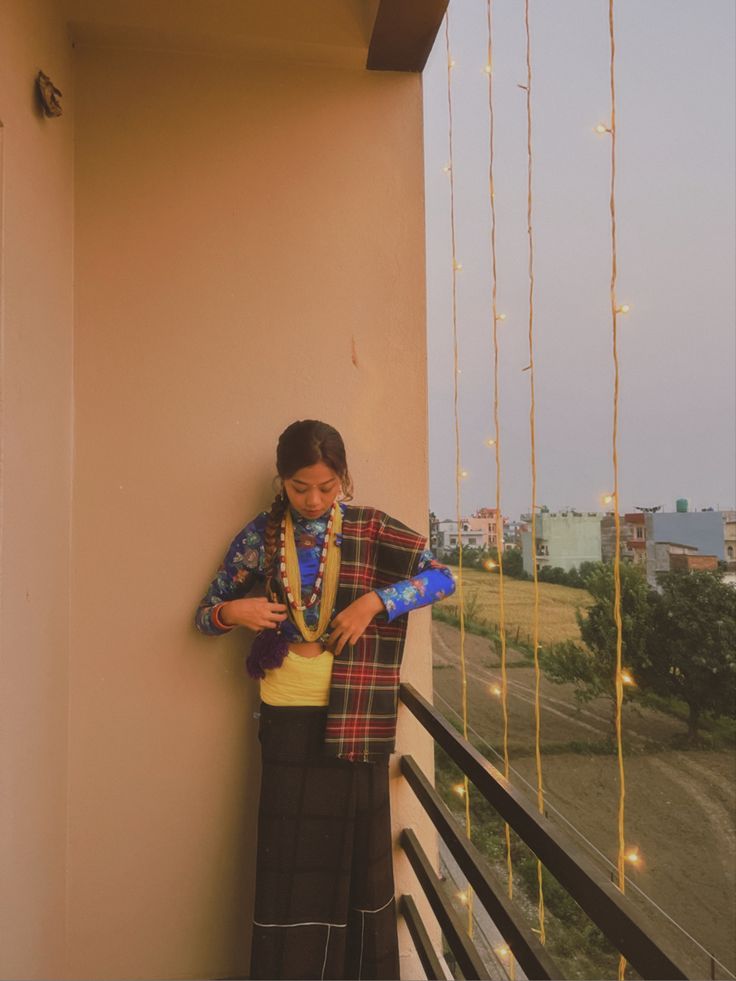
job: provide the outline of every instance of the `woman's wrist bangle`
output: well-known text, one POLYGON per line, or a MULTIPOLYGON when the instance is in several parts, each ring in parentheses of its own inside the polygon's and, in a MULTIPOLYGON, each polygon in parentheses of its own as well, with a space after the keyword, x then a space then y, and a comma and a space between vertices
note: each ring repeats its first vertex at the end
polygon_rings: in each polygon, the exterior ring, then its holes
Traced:
POLYGON ((224 623, 220 616, 220 611, 225 604, 224 602, 216 605, 212 608, 211 617, 212 622, 215 627, 223 631, 229 631, 233 629, 234 625, 224 623))

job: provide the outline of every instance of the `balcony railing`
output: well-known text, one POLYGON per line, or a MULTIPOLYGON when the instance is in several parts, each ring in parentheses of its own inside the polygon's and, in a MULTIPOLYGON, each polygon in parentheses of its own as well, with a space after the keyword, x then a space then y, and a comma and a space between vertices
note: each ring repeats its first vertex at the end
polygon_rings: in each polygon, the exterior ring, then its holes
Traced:
MULTIPOLYGON (((686 975, 653 938, 653 931, 645 918, 572 841, 537 810, 534 802, 518 791, 475 748, 460 735, 412 685, 401 684, 400 699, 496 811, 506 821, 643 979, 685 979, 686 975)), ((528 979, 560 979, 564 975, 526 922, 521 910, 506 896, 506 889, 477 848, 469 841, 447 807, 410 755, 400 758, 404 776, 528 979)), ((488 977, 487 970, 412 829, 402 831, 401 843, 465 979, 488 977)), ((402 896, 400 906, 428 978, 442 980, 445 976, 411 896, 402 896)))

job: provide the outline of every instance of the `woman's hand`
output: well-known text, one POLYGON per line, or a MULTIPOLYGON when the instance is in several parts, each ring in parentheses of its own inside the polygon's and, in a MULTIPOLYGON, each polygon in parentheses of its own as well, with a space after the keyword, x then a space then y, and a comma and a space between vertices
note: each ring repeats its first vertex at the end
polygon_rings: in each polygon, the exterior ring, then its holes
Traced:
POLYGON ((283 604, 271 602, 265 597, 257 597, 255 598, 244 598, 226 602, 220 607, 219 616, 223 623, 229 626, 243 626, 255 631, 263 629, 275 629, 279 623, 287 619, 287 607, 283 604))
POLYGON ((336 657, 340 655, 346 643, 353 644, 362 636, 367 627, 377 614, 384 609, 383 602, 374 590, 360 597, 339 613, 332 621, 330 625, 332 630, 327 642, 327 649, 331 650, 336 657))

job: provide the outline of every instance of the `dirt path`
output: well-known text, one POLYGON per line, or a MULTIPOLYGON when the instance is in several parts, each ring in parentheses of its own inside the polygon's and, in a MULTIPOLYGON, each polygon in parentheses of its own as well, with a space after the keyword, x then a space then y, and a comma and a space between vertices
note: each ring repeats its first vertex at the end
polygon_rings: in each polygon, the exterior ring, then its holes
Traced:
MULTIPOLYGON (((626 844, 639 847, 642 862, 629 870, 627 893, 651 921, 658 937, 692 978, 711 977, 710 958, 697 947, 696 941, 715 954, 731 972, 736 973, 736 752, 683 751, 667 749, 670 738, 683 731, 683 723, 655 711, 626 705, 624 712, 626 739, 626 844), (680 924, 693 940, 675 926, 668 917, 680 924)), ((586 750, 586 744, 600 743, 610 731, 610 703, 600 698, 579 709, 569 686, 557 686, 543 680, 541 686, 543 779, 550 818, 572 834, 568 821, 580 832, 576 839, 607 873, 616 859, 618 783, 616 761, 612 756, 586 750)), ((486 666, 496 660, 485 637, 466 636, 466 657, 470 724, 476 739, 484 739, 486 756, 498 766, 504 725, 499 697, 492 690, 500 685, 500 671, 486 666)), ((534 749, 534 672, 527 667, 515 666, 508 671, 510 752, 513 782, 523 790, 536 785, 534 749)), ((433 626, 435 702, 449 719, 460 704, 459 631, 436 620, 433 626)), ((716 968, 716 977, 729 976, 716 968)))
MULTIPOLYGON (((569 723, 564 730, 554 729, 555 740, 588 738, 592 735, 604 740, 611 733, 611 703, 606 699, 598 698, 581 706, 575 699, 572 685, 555 685, 542 676, 540 695, 543 717, 552 716, 569 723)), ((637 705, 625 704, 624 709, 626 737, 640 749, 650 742, 666 741, 684 728, 681 723, 658 712, 637 705)), ((486 694, 492 686, 501 687, 501 673, 499 668, 491 668, 486 665, 498 661, 488 639, 466 633, 465 646, 468 675, 471 679, 483 684, 486 694)), ((533 718, 535 682, 533 669, 526 667, 528 662, 517 652, 509 651, 510 668, 507 672, 510 701, 530 705, 533 718)), ((433 624, 433 662, 435 669, 459 665, 459 630, 436 620, 433 624)))

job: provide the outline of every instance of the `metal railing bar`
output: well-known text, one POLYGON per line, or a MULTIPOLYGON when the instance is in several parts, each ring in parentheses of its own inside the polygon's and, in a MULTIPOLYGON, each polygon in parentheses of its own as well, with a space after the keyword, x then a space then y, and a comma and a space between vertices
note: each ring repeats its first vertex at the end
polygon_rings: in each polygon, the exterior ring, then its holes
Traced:
MULTIPOLYGON (((727 968, 712 951, 703 945, 649 895, 631 877, 626 875, 627 890, 635 891, 650 906, 670 923, 724 973, 730 978, 736 981, 736 975, 727 968)), ((616 865, 558 808, 549 801, 551 793, 548 787, 546 791, 545 812, 554 814, 612 870, 616 871, 616 865)), ((503 755, 475 729, 469 725, 469 730, 481 742, 502 762, 503 755)), ((519 781, 527 786, 532 793, 536 793, 536 789, 532 783, 526 779, 519 770, 511 765, 510 770, 519 781)), ((443 702, 456 718, 461 721, 463 716, 444 698, 436 690, 433 697, 443 702)))
POLYGON ((484 979, 488 972, 477 950, 468 936, 457 914, 443 889, 440 881, 413 830, 403 829, 400 840, 409 861, 440 925, 464 978, 468 981, 484 979))
POLYGON ((444 971, 432 945, 430 938, 420 916, 416 903, 411 895, 402 894, 399 901, 399 912, 403 915, 428 981, 447 981, 444 971))
POLYGON ((674 981, 688 977, 650 936, 653 932, 646 919, 630 902, 595 866, 579 846, 538 812, 533 801, 514 788, 492 764, 458 733, 413 686, 403 682, 400 689, 401 699, 424 727, 474 784, 477 789, 531 849, 584 911, 643 978, 674 981))
POLYGON ((530 981, 537 979, 561 979, 564 975, 527 924, 518 908, 507 896, 505 886, 499 881, 478 849, 462 833, 451 813, 411 756, 402 756, 401 761, 402 772, 483 905, 530 981))

